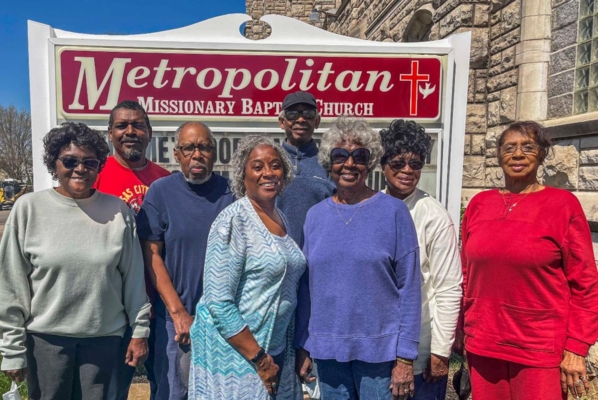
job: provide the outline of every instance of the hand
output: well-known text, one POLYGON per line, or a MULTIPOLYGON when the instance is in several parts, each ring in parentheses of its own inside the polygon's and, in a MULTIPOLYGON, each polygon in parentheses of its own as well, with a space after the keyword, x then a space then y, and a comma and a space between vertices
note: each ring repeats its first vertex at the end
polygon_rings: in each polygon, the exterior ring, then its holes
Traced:
POLYGON ((452 351, 459 355, 465 358, 464 341, 465 335, 463 331, 458 329, 455 333, 455 340, 452 347, 452 351))
POLYGON ((148 346, 146 338, 132 338, 127 349, 125 360, 126 364, 132 367, 139 367, 145 362, 148 357, 148 346))
POLYGON ((423 373, 423 377, 426 382, 436 382, 441 379, 448 375, 449 369, 449 361, 448 357, 443 357, 432 353, 427 367, 423 373))
POLYGON ((569 351, 565 350, 563 359, 560 365, 561 373, 561 389, 566 393, 568 389, 573 397, 580 400, 583 396, 583 390, 585 389, 586 393, 589 392, 589 383, 586 377, 586 373, 585 358, 569 351))
POLYGON ((392 370, 391 377, 391 383, 390 388, 393 396, 393 400, 407 400, 409 397, 414 395, 414 386, 413 365, 409 365, 395 360, 395 365, 392 370))
POLYGON ((257 372, 260 378, 264 384, 267 390, 270 395, 277 395, 278 383, 277 375, 279 368, 270 355, 266 354, 256 363, 257 372))
POLYGON ((315 376, 311 375, 313 368, 313 362, 308 352, 304 348, 299 348, 296 352, 296 372, 300 379, 304 383, 310 383, 317 379, 315 376))
POLYGON ((27 368, 22 368, 24 369, 8 370, 3 371, 5 375, 9 377, 9 378, 17 383, 19 383, 25 380, 27 376, 27 368))
POLYGON ((190 336, 190 328, 193 323, 194 318, 189 315, 185 310, 180 314, 172 316, 175 330, 176 334, 174 340, 181 345, 190 345, 191 341, 190 336))

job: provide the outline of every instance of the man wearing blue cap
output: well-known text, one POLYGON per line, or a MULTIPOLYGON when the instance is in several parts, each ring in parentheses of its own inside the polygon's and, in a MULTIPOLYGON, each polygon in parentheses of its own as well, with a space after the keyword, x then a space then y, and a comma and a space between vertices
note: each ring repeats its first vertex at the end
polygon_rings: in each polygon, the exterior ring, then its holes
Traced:
MULTIPOLYGON (((286 217, 290 226, 289 234, 300 246, 302 241, 303 228, 308 210, 313 206, 328 197, 332 196, 335 185, 329 180, 326 172, 318 161, 318 147, 313 138, 314 130, 318 128, 320 123, 320 116, 317 110, 317 104, 313 95, 307 92, 297 91, 286 96, 282 104, 283 110, 279 116, 280 127, 286 132, 286 140, 281 144, 288 154, 294 167, 295 178, 278 199, 277 204, 286 217)), ((319 398, 319 392, 312 370, 313 366, 308 354, 304 349, 298 348, 297 353, 297 372, 304 383, 310 384, 310 394, 317 393, 313 398, 319 398)), ((307 279, 306 275, 301 279, 307 279)))

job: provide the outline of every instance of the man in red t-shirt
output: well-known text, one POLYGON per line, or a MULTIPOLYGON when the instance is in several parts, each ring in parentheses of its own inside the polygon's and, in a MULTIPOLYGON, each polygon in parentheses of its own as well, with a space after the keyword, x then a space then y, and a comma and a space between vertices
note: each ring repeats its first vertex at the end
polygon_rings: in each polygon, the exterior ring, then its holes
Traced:
POLYGON ((146 150, 152 135, 152 130, 148 116, 142 106, 134 101, 125 100, 117 105, 111 112, 108 128, 109 139, 113 145, 114 155, 108 158, 95 183, 94 187, 102 192, 114 195, 122 199, 137 214, 150 184, 159 178, 169 175, 171 173, 145 157, 146 150))
MULTIPOLYGON (((154 181, 171 173, 145 157, 147 147, 152 135, 152 130, 149 119, 144 109, 138 102, 125 100, 114 107, 111 112, 108 125, 108 134, 113 146, 114 154, 108 158, 94 185, 101 192, 117 196, 123 200, 137 215, 149 186, 154 181)), ((108 390, 108 400, 127 400, 129 389, 135 369, 125 364, 128 345, 131 339, 132 330, 128 326, 121 345, 117 366, 114 370, 108 390)), ((153 371, 153 362, 154 320, 152 319, 150 338, 148 343, 149 349, 149 356, 145 364, 153 398, 155 393, 155 381, 153 371)), ((156 295, 154 288, 146 277, 146 286, 149 298, 152 303, 156 295)))

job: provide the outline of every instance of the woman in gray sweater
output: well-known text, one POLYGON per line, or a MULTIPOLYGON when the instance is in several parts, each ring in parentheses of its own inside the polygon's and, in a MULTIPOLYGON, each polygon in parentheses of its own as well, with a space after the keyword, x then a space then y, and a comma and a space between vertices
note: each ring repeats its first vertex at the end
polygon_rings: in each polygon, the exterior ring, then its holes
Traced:
POLYGON ((139 366, 147 356, 150 306, 145 292, 142 255, 136 234, 134 217, 121 199, 95 191, 92 186, 108 155, 109 149, 101 134, 80 123, 67 123, 50 131, 44 139, 44 161, 49 171, 59 183, 58 187, 26 195, 17 202, 8 219, 0 244, 0 350, 3 372, 17 382, 27 379, 30 399, 70 399, 103 400, 114 362, 126 362, 132 366, 139 366), (126 360, 115 360, 127 320, 134 331, 126 360))

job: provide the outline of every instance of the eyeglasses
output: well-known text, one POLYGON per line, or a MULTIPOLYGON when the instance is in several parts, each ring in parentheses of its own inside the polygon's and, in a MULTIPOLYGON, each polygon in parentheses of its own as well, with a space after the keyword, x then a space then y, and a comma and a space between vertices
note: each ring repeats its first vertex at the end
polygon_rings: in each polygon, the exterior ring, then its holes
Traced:
POLYGON ((387 164, 393 171, 398 172, 402 170, 407 164, 412 170, 417 171, 418 171, 422 169, 424 165, 424 161, 412 160, 408 161, 408 162, 404 160, 394 160, 387 163, 387 164))
POLYGON ((58 158, 66 169, 75 169, 78 165, 82 164, 86 169, 90 169, 94 170, 99 169, 100 161, 96 159, 86 159, 82 160, 72 157, 64 156, 66 157, 60 157, 58 158))
POLYGON ((358 148, 351 152, 350 152, 343 148, 332 148, 330 155, 332 164, 343 164, 347 161, 349 157, 352 157, 355 164, 368 165, 370 157, 370 151, 366 148, 358 148))
POLYGON ((501 147, 501 155, 511 155, 515 153, 519 149, 525 154, 538 154, 539 146, 533 143, 527 143, 529 144, 517 145, 513 145, 515 144, 508 145, 501 147))
POLYGON ((193 145, 177 146, 177 149, 181 152, 184 157, 189 157, 193 155, 196 149, 202 154, 211 154, 214 148, 212 145, 200 144, 198 145, 193 145))
POLYGON ((294 110, 285 110, 284 113, 286 119, 290 121, 292 121, 297 120, 302 115, 304 119, 309 120, 313 119, 317 116, 317 111, 314 109, 307 109, 305 110, 300 111, 294 110))

